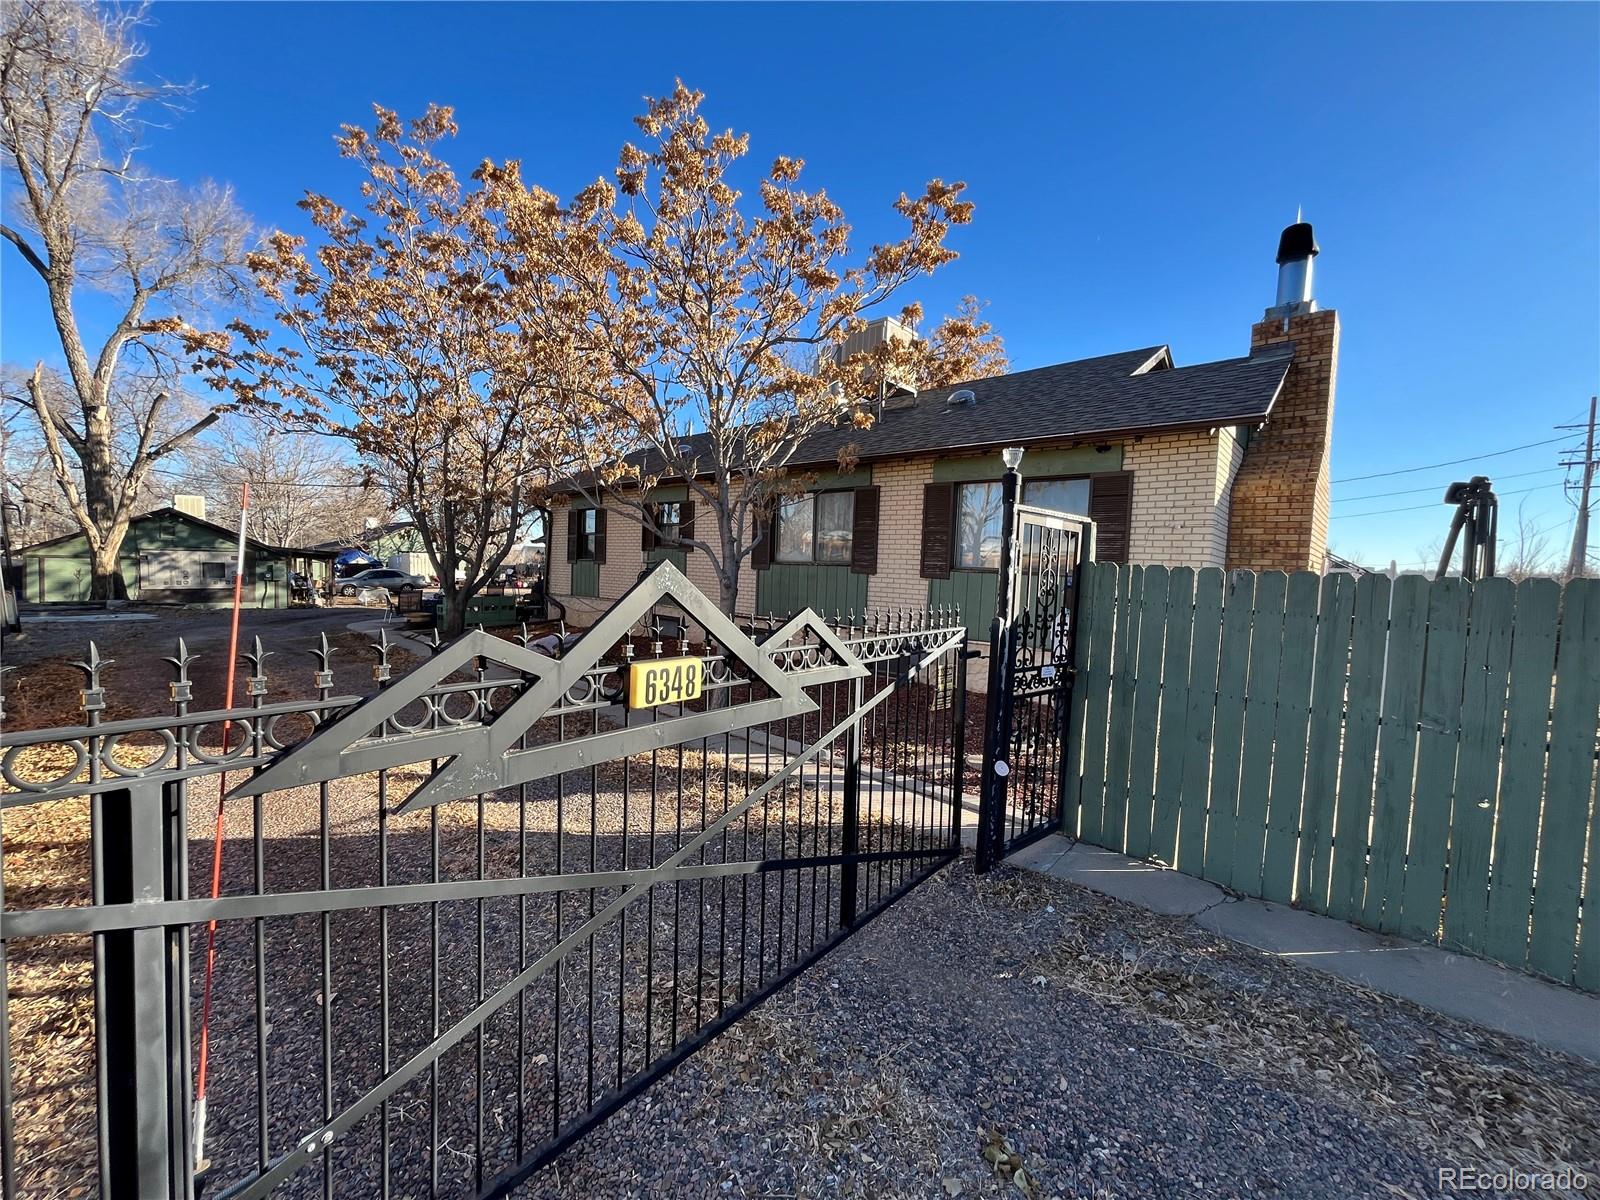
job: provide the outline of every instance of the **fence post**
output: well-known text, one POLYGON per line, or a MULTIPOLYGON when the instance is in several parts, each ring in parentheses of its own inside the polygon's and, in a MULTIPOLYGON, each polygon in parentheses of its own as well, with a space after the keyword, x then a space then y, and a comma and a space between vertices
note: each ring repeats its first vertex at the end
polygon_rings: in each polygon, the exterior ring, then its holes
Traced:
POLYGON ((1012 577, 1017 503, 1021 476, 1017 468, 1008 466, 1002 478, 1002 519, 996 607, 991 626, 988 680, 988 721, 986 725, 976 849, 975 871, 982 874, 996 866, 1003 857, 1008 765, 1005 757, 1010 736, 1013 706, 1011 693, 1012 577))
POLYGON ((855 857, 859 854, 860 814, 860 775, 863 744, 861 710, 865 701, 861 678, 851 680, 851 707, 855 717, 847 733, 843 794, 842 853, 844 857, 840 881, 840 928, 845 929, 854 925, 857 918, 857 894, 859 883, 859 864, 855 857))
MULTIPOLYGON (((174 1091, 174 1077, 188 1058, 183 1047, 175 1047, 172 1020, 177 993, 177 943, 160 926, 104 932, 104 1001, 95 1026, 105 1045, 105 1154, 112 1199, 179 1197, 187 1168, 182 1156, 185 1124, 181 1087, 174 1091)), ((157 780, 131 780, 126 788, 105 793, 102 803, 104 903, 158 904, 167 898, 176 795, 157 780)))
POLYGON ((1058 740, 1060 747, 1057 781, 1057 815, 1061 833, 1076 837, 1076 825, 1069 826, 1067 799, 1074 747, 1070 744, 1071 710, 1077 683, 1078 646, 1081 635, 1085 567, 1092 561, 1092 524, 1072 534, 1075 547, 1071 569, 1071 597, 1068 609, 1068 635, 1064 661, 1056 665, 1060 680, 1055 718, 1058 725, 1058 740))
POLYGON ((968 661, 975 653, 969 649, 967 638, 964 633, 956 657, 955 690, 951 712, 952 726, 952 752, 954 767, 951 789, 950 844, 954 852, 959 852, 962 826, 964 773, 966 764, 965 741, 968 671, 968 661))

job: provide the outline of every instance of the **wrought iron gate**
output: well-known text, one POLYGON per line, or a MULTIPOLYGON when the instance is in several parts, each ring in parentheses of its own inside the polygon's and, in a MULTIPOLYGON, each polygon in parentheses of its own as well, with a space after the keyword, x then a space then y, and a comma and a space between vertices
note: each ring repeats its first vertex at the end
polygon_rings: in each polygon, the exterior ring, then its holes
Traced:
POLYGON ((966 633, 945 615, 905 613, 826 622, 809 610, 785 622, 730 622, 670 564, 660 564, 557 660, 478 630, 440 648, 408 673, 391 679, 398 646, 379 643, 373 696, 336 695, 334 656, 324 638, 310 695, 269 703, 265 651, 249 654, 248 708, 191 713, 190 654, 178 643, 168 716, 105 722, 104 661, 90 650, 83 725, 0 737, 4 815, 42 819, 53 806, 85 831, 51 887, 10 888, 0 925, 0 1108, 5 1200, 50 1181, 117 1197, 194 1197, 193 1063, 200 1032, 197 958, 207 922, 218 923, 218 967, 209 1042, 206 1196, 503 1195, 958 853, 966 633), (41 1126, 52 1101, 35 1070, 50 1046, 11 999, 62 983, 75 954, 94 984, 78 998, 84 1076, 61 1085, 93 1105, 93 1123, 41 1126), (701 697, 641 710, 621 704, 632 667, 680 656, 699 664, 701 697), (225 771, 221 896, 190 880, 205 862, 225 771), (705 630, 700 643, 661 637, 663 608, 705 630), (217 734, 227 720, 237 736, 226 754, 217 734))
POLYGON ((1017 503, 1020 477, 1013 467, 1004 476, 999 589, 990 645, 988 704, 975 869, 986 872, 1012 852, 1060 828, 1066 779, 1066 737, 1073 671, 1073 648, 1080 568, 1093 557, 1093 524, 1086 518, 1017 503))

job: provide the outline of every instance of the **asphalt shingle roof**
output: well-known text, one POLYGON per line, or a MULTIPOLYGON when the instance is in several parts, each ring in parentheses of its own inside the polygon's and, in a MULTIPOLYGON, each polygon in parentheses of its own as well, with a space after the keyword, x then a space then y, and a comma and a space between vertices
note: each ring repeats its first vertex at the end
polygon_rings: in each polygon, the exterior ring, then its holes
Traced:
POLYGON ((793 460, 797 465, 834 461, 842 447, 854 442, 863 460, 1044 441, 1128 434, 1165 429, 1260 423, 1269 414, 1287 371, 1292 351, 1287 347, 1247 357, 1178 368, 1161 367, 1139 370, 1154 361, 1166 362, 1165 347, 1152 347, 1024 371, 920 393, 914 405, 886 409, 868 430, 843 428, 821 431, 806 440, 793 460), (977 402, 950 408, 949 395, 965 387, 976 393, 977 402))
MULTIPOLYGON (((866 461, 1044 442, 1133 435, 1160 431, 1261 423, 1272 411, 1293 354, 1290 346, 1270 347, 1250 356, 1173 368, 1166 346, 1153 346, 929 390, 882 411, 869 429, 844 426, 818 431, 806 439, 789 463, 794 467, 836 463, 841 450, 853 445, 857 459, 866 461), (975 403, 950 407, 949 396, 965 387, 977 396, 975 403)), ((658 462, 643 462, 647 475, 661 470, 658 462)), ((684 440, 691 443, 706 436, 698 433, 684 440)))

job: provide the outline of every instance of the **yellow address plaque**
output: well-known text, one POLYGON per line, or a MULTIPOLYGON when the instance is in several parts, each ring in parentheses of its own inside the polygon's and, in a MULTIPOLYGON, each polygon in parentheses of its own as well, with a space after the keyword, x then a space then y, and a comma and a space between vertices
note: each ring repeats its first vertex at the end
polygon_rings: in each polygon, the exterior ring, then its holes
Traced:
POLYGON ((703 681, 703 662, 698 658, 684 657, 634 663, 630 665, 628 684, 628 707, 633 708, 646 708, 692 700, 701 697, 703 681))

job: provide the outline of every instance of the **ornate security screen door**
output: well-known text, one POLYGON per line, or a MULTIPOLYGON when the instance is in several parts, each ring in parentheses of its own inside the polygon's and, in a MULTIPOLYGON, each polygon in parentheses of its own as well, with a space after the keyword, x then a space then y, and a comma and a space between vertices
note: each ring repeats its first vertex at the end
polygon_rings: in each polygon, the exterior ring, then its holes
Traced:
POLYGON ((1072 682, 1078 580, 1081 566, 1093 559, 1093 523, 1086 518, 1018 503, 1016 472, 1008 472, 1005 491, 1001 577, 990 647, 989 704, 985 741, 976 867, 985 872, 1015 850, 1061 828, 1067 757, 1067 728, 1072 682))
POLYGON ((207 1197, 503 1195, 958 853, 966 633, 953 614, 903 613, 828 623, 808 610, 783 623, 729 621, 670 564, 658 565, 557 661, 476 630, 391 682, 388 647, 380 647, 375 696, 336 696, 326 645, 318 653, 315 699, 269 702, 264 651, 248 656, 250 708, 190 713, 189 656, 180 646, 170 716, 100 723, 102 659, 89 657, 85 726, 0 736, 7 810, 66 801, 92 807, 84 876, 0 917, 6 999, 32 961, 76 944, 93 957, 95 1042, 83 1074, 99 1116, 70 1145, 34 1121, 39 1103, 17 1061, 36 1061, 37 1046, 5 1042, 4 1197, 33 1194, 32 1163, 115 1198, 193 1196, 191 1098, 200 988, 188 965, 210 919, 219 927, 204 1188, 207 1197), (631 662, 694 656, 701 661, 705 695, 688 703, 633 710, 621 703, 631 662), (229 771, 222 896, 204 899, 217 780, 229 771), (705 631, 700 642, 660 637, 664 608, 705 631), (958 677, 951 705, 930 700, 948 671, 958 677), (221 757, 215 735, 225 717, 234 725, 233 750, 221 757))

